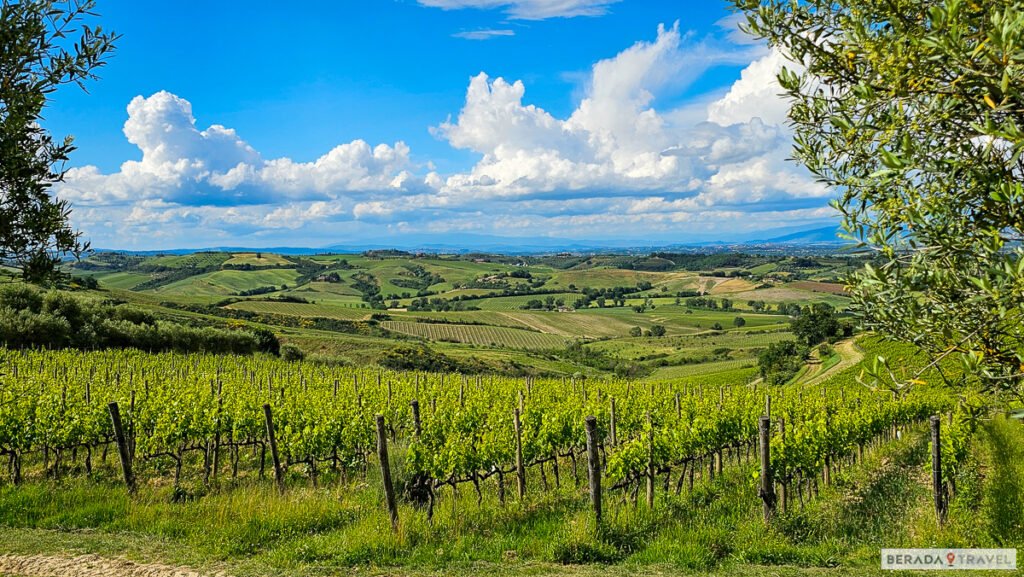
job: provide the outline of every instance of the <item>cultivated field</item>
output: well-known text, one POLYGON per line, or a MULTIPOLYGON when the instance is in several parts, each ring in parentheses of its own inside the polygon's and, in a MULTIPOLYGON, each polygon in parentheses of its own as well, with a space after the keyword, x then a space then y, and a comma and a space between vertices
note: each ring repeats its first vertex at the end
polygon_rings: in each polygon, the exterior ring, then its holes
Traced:
POLYGON ((386 321, 380 324, 388 330, 442 342, 453 342, 496 347, 504 347, 516 349, 557 349, 565 346, 567 340, 560 336, 512 328, 488 326, 444 324, 400 321, 386 321))
MULTIPOLYGON (((526 257, 384 254, 379 253, 296 256, 248 252, 140 257, 105 254, 90 258, 84 273, 100 282, 97 299, 111 293, 161 315, 186 320, 200 314, 200 324, 242 312, 265 316, 247 318, 252 322, 287 324, 277 331, 311 355, 354 363, 372 362, 401 342, 400 334, 424 339, 441 354, 469 362, 478 357, 498 371, 528 372, 532 366, 564 373, 599 376, 611 370, 616 358, 634 364, 628 371, 654 378, 680 367, 739 359, 752 360, 756 349, 789 337, 780 336, 791 320, 786 315, 753 313, 747 301, 781 304, 827 302, 841 310, 848 301, 842 293, 813 291, 833 286, 795 278, 787 257, 747 257, 709 258, 709 267, 674 267, 671 259, 638 257, 636 266, 665 267, 669 270, 651 271, 617 268, 635 257, 594 255, 586 257, 526 257), (614 357, 610 360, 570 358, 561 352, 572 341, 583 341, 585 350, 614 357), (719 305, 729 300, 730 310, 689 307, 687 300, 702 293, 719 305), (560 310, 523 310, 532 301, 549 302, 562 302, 560 310), (317 320, 364 321, 363 329, 326 324, 317 320), (630 337, 631 332, 661 328, 666 337, 630 337), (715 349, 732 348, 725 359, 715 349), (480 346, 488 347, 487 355, 480 358, 480 346), (289 316, 302 322, 284 322, 289 316), (137 285, 150 288, 132 292, 137 285), (619 298, 626 306, 614 306, 619 298), (236 270, 247 265, 255 270, 236 270)), ((812 270, 817 276, 850 266, 847 260, 821 258, 812 270)))
POLYGON ((228 308, 260 313, 311 318, 316 317, 356 321, 367 320, 372 312, 367 308, 355 306, 347 307, 336 305, 322 305, 303 303, 260 301, 244 301, 228 305, 228 308))

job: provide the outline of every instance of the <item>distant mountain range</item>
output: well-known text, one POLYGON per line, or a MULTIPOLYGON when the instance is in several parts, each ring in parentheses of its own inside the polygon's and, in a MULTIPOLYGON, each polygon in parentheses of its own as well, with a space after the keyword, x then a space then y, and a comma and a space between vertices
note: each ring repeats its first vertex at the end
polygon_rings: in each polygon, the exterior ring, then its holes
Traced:
POLYGON ((767 239, 759 242, 773 244, 785 244, 789 243, 802 244, 837 244, 842 245, 849 244, 849 240, 841 239, 838 235, 842 230, 836 227, 824 227, 808 230, 795 232, 788 234, 767 239))
MULTIPOLYGON (((588 240, 547 237, 506 237, 490 235, 461 234, 456 237, 442 239, 435 235, 404 235, 391 237, 355 240, 322 247, 254 246, 228 246, 137 251, 120 251, 141 254, 183 254, 204 251, 242 252, 258 250, 263 252, 290 255, 307 255, 321 253, 357 253, 369 250, 398 249, 412 252, 457 253, 536 254, 560 252, 643 252, 680 250, 688 252, 735 250, 762 250, 773 247, 780 250, 802 247, 818 247, 823 250, 835 250, 850 243, 838 237, 839 228, 832 226, 805 230, 779 229, 751 234, 738 234, 736 240, 728 242, 714 240, 679 242, 630 239, 588 240)), ((105 252, 117 249, 98 249, 105 252)))

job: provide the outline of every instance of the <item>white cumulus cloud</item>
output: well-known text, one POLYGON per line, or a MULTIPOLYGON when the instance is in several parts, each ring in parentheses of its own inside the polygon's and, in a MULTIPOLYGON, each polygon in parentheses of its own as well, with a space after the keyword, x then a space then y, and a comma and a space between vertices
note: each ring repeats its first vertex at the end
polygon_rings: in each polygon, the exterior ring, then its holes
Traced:
POLYGON ((128 104, 124 135, 140 149, 142 159, 125 161, 116 173, 104 175, 93 165, 71 169, 61 190, 62 195, 81 205, 115 204, 138 199, 157 199, 187 206, 262 204, 290 201, 335 200, 341 197, 382 192, 399 193, 425 187, 424 180, 412 178, 408 146, 401 142, 373 146, 360 139, 337 146, 312 162, 297 162, 289 158, 265 159, 230 128, 214 125, 202 130, 197 127, 188 101, 165 90, 148 97, 137 96, 128 104))
POLYGON ((824 190, 784 159, 789 147, 789 135, 784 126, 786 104, 777 96, 779 89, 773 77, 782 60, 760 48, 720 46, 712 41, 695 41, 682 35, 677 26, 660 28, 653 42, 640 42, 593 66, 584 98, 568 118, 561 119, 526 101, 525 84, 480 74, 472 78, 458 119, 440 124, 434 132, 455 147, 468 149, 483 155, 471 171, 449 176, 438 197, 485 199, 571 198, 593 196, 624 196, 663 193, 694 197, 686 202, 694 210, 716 204, 747 204, 769 198, 779 201, 825 195, 824 190), (711 102, 700 116, 693 110, 657 109, 657 94, 669 89, 684 87, 711 66, 725 62, 750 63, 728 92, 711 102), (758 55, 751 64, 752 49, 758 55))
MULTIPOLYGON (((227 244, 242 240, 323 246, 358 236, 418 232, 442 234, 472 231, 488 234, 651 238, 720 233, 724 225, 752 230, 823 222, 831 213, 825 202, 830 193, 797 164, 786 160, 792 143, 775 74, 784 62, 781 56, 762 47, 682 34, 678 25, 658 28, 656 36, 595 63, 586 78, 581 99, 572 112, 561 118, 530 102, 526 82, 480 73, 469 79, 464 103, 456 116, 430 129, 438 139, 478 156, 468 169, 440 174, 411 160, 412 152, 404 142, 372 145, 360 139, 340 144, 311 161, 264 157, 232 129, 219 125, 197 127, 190 102, 166 91, 134 98, 128 106, 124 134, 141 152, 141 159, 125 161, 117 172, 106 174, 91 165, 72 169, 56 192, 75 203, 74 219, 97 246, 138 247, 227 244), (738 80, 717 92, 693 96, 676 105, 665 105, 712 67, 724 64, 744 66, 738 80)), ((605 7, 610 3, 522 3, 461 0, 423 0, 441 7, 503 7, 509 10, 559 4, 564 10, 605 7)))
POLYGON ((542 20, 552 18, 569 18, 581 16, 598 16, 606 14, 611 6, 621 0, 418 0, 421 5, 449 10, 472 8, 477 9, 502 9, 510 18, 526 20, 542 20))

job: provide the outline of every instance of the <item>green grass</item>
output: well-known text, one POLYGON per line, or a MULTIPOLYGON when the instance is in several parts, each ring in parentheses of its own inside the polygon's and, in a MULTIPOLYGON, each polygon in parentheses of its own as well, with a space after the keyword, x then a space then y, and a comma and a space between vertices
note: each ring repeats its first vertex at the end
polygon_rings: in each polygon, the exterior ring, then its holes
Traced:
POLYGON ((767 263, 750 268, 749 271, 754 274, 763 274, 774 271, 778 268, 778 263, 767 263))
POLYGON ((497 326, 525 329, 531 329, 529 325, 517 320, 512 314, 496 311, 452 311, 446 312, 420 311, 412 312, 391 310, 386 313, 395 321, 414 321, 421 319, 444 321, 453 323, 470 324, 476 323, 497 326))
MULTIPOLYGON (((998 416, 982 423, 971 442, 972 450, 966 462, 959 463, 955 495, 950 503, 949 522, 941 527, 934 522, 934 510, 927 504, 923 505, 916 513, 922 537, 943 547, 960 542, 972 542, 978 547, 1019 548, 1024 544, 1024 423, 998 416)), ((927 477, 927 471, 922 471, 923 476, 927 477)))
POLYGON ((751 374, 756 371, 756 359, 746 358, 703 363, 658 368, 647 380, 672 380, 687 377, 708 376, 725 373, 736 378, 730 382, 736 384, 746 382, 751 374))
POLYGON ((608 340, 592 343, 588 347, 624 358, 635 359, 655 354, 699 356, 721 348, 728 348, 734 351, 746 351, 767 346, 772 343, 795 339, 790 332, 750 332, 730 331, 719 333, 706 332, 697 334, 662 337, 633 337, 608 340))
POLYGON ((665 326, 669 335, 690 334, 710 330, 716 323, 722 326, 724 330, 734 330, 733 320, 738 316, 743 317, 746 322, 743 330, 778 328, 787 328, 789 319, 778 315, 770 315, 739 312, 705 311, 672 304, 658 306, 654 309, 639 313, 628 307, 591 308, 580 310, 575 314, 594 315, 616 319, 631 326, 638 326, 646 330, 655 324, 665 326))
POLYGON ((833 353, 822 361, 819 371, 822 372, 826 371, 837 365, 842 359, 842 356, 838 353, 833 353))
POLYGON ((170 268, 201 268, 213 266, 219 266, 229 259, 230 255, 226 253, 214 252, 201 252, 192 254, 178 255, 170 255, 156 256, 147 260, 144 264, 155 266, 160 266, 170 268))
POLYGON ((984 507, 991 512, 988 531, 999 545, 1008 547, 1024 545, 1024 425, 1018 420, 998 418, 986 424, 984 432, 990 448, 989 453, 991 459, 992 481, 985 494, 984 507))
POLYGON ((543 302, 548 296, 558 299, 564 300, 565 306, 572 307, 575 302, 581 295, 574 293, 558 293, 547 295, 531 295, 498 297, 469 301, 469 304, 476 306, 483 310, 512 311, 523 310, 523 306, 532 300, 539 300, 543 302))
POLYGON ((132 272, 116 272, 112 273, 101 273, 93 274, 103 288, 112 288, 129 290, 141 283, 146 281, 152 278, 149 274, 132 272))

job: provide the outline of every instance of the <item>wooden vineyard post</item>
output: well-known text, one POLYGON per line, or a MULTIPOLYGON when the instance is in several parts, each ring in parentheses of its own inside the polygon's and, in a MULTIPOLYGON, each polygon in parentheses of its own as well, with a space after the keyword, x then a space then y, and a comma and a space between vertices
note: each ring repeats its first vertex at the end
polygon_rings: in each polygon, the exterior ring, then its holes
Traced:
POLYGON ((131 458, 121 419, 118 402, 112 402, 108 404, 108 411, 110 415, 120 459, 124 481, 129 493, 134 493, 136 489, 135 480, 133 475, 131 458))
POLYGON ((935 415, 930 418, 931 432, 932 470, 932 482, 935 508, 938 521, 940 525, 944 524, 946 520, 946 503, 944 486, 942 480, 941 453, 941 420, 939 416, 935 415))
POLYGON ((526 492, 525 467, 524 468, 522 449, 522 436, 520 416, 520 411, 517 407, 514 412, 514 427, 516 438, 516 443, 515 462, 517 477, 517 489, 520 500, 524 499, 526 492))
POLYGON ((774 490, 773 472, 771 468, 770 455, 771 426, 769 417, 763 415, 759 420, 760 475, 760 488, 759 492, 763 502, 763 514, 765 522, 769 522, 774 517, 776 504, 776 496, 774 490))
POLYGON ((284 472, 281 463, 278 451, 273 421, 271 408, 269 404, 263 404, 268 441, 270 446, 275 475, 275 480, 279 493, 283 495, 285 491, 284 478, 284 472))
POLYGON ((383 415, 375 414, 377 442, 377 451, 381 469, 381 474, 385 492, 386 504, 388 509, 393 530, 397 531, 398 527, 398 513, 395 494, 392 481, 388 457, 386 428, 383 415))
POLYGON ((610 436, 610 443, 613 447, 617 445, 616 428, 616 402, 614 396, 610 400, 610 426, 609 430, 610 436))
POLYGON ((411 405, 414 428, 414 433, 416 437, 420 437, 422 432, 421 426, 420 409, 418 400, 412 400, 410 404, 411 405))
POLYGON ((587 416, 585 422, 588 462, 588 477, 591 501, 597 524, 600 524, 602 517, 602 506, 601 483, 600 460, 598 448, 597 427, 597 422, 595 416, 587 416))
MULTIPOLYGON (((84 462, 87 476, 91 476, 92 474, 91 446, 86 446, 86 453, 84 462)), ((91 385, 88 379, 85 384, 85 400, 87 405, 91 405, 91 385)), ((76 368, 76 377, 77 375, 77 366, 76 368)))
POLYGON ((649 411, 646 415, 648 429, 648 455, 646 477, 646 497, 648 508, 653 508, 654 504, 655 479, 654 460, 654 434, 652 420, 649 411))
MULTIPOLYGON (((780 500, 783 514, 786 514, 788 510, 788 498, 787 482, 785 478, 784 478, 779 481, 779 502, 780 500)), ((785 425, 785 419, 781 418, 779 420, 779 426, 780 434, 784 445, 785 443, 786 434, 785 425)))

